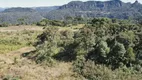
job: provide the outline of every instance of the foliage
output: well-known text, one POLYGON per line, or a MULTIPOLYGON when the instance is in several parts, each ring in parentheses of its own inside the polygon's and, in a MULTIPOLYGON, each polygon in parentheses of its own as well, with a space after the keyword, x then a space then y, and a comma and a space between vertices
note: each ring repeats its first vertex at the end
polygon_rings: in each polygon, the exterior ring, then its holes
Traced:
MULTIPOLYGON (((113 70, 111 68, 104 65, 102 65, 98 64, 93 61, 89 60, 85 61, 84 59, 82 60, 83 59, 77 60, 73 63, 73 70, 79 74, 75 74, 78 75, 81 80, 82 76, 86 79, 89 80, 120 80, 118 79, 123 80, 137 79, 141 79, 141 73, 138 73, 133 70, 133 68, 130 68, 124 67, 113 70)), ((137 67, 138 68, 141 66, 137 67)))
POLYGON ((110 69, 103 65, 96 65, 93 61, 89 60, 90 61, 85 61, 87 62, 83 61, 79 63, 74 62, 76 63, 74 64, 73 64, 75 71, 79 73, 79 74, 83 76, 87 79, 92 80, 112 80, 113 78, 112 74, 113 76, 113 74, 111 70, 112 69, 110 69), (78 66, 78 64, 81 64, 82 62, 82 65, 78 66), (77 69, 79 70, 76 70, 77 69))
POLYGON ((95 35, 93 33, 95 32, 88 28, 83 28, 81 29, 80 30, 78 33, 76 33, 74 38, 75 40, 74 44, 78 44, 75 50, 75 54, 78 56, 85 55, 83 56, 87 56, 87 52, 88 53, 92 50, 94 45, 95 45, 95 35))
POLYGON ((37 25, 40 26, 51 26, 49 25, 54 26, 65 26, 66 24, 62 21, 52 20, 44 19, 39 22, 37 22, 37 25))
POLYGON ((0 26, 1 27, 8 27, 10 25, 8 23, 4 22, 5 23, 1 23, 0 26))
POLYGON ((103 58, 107 57, 108 53, 110 52, 110 48, 108 46, 106 42, 102 41, 100 41, 98 45, 98 46, 97 50, 98 49, 97 53, 99 53, 101 57, 105 57, 103 58))
MULTIPOLYGON (((109 80, 120 79, 122 78, 114 77, 118 74, 121 75, 126 73, 127 75, 125 76, 129 76, 133 74, 141 73, 142 65, 142 54, 141 56, 142 51, 141 40, 142 40, 141 33, 141 26, 138 24, 131 23, 131 21, 125 20, 119 20, 103 18, 95 18, 83 27, 79 29, 66 28, 54 27, 49 27, 45 28, 45 30, 42 34, 38 36, 38 40, 35 45, 35 46, 37 50, 30 57, 36 61, 38 63, 45 63, 49 65, 55 64, 57 60, 62 61, 73 61, 73 68, 75 72, 76 72, 83 77, 84 77, 91 80, 97 79, 95 80, 109 80), (119 71, 115 73, 114 71, 119 71), (111 75, 113 75, 114 74, 113 78, 111 75)), ((121 77, 124 79, 128 79, 129 78, 125 78, 121 77)))

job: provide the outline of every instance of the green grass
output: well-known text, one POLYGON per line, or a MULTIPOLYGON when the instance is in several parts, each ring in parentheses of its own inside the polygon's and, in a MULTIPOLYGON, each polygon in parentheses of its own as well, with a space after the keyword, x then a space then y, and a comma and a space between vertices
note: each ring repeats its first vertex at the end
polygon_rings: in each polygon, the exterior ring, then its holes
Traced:
MULTIPOLYGON (((8 32, 0 32, 0 54, 7 53, 11 51, 13 51, 21 48, 27 46, 32 46, 32 44, 38 39, 36 39, 38 35, 42 33, 42 31, 38 30, 40 31, 36 30, 38 31, 23 30, 21 30, 15 29, 18 31, 8 32)), ((59 29, 64 30, 68 29, 75 30, 82 28, 84 25, 82 24, 74 26, 70 27, 59 27, 59 29)), ((6 29, 7 31, 7 28, 6 29)))
POLYGON ((24 31, 10 32, 0 32, 0 53, 7 53, 11 51, 19 49, 26 46, 32 46, 32 45, 36 40, 37 35, 38 35, 42 32, 40 31, 32 31, 22 30, 24 31))
POLYGON ((11 51, 16 50, 23 47, 22 45, 15 45, 9 46, 11 45, 6 45, 0 44, 0 53, 7 53, 11 51))

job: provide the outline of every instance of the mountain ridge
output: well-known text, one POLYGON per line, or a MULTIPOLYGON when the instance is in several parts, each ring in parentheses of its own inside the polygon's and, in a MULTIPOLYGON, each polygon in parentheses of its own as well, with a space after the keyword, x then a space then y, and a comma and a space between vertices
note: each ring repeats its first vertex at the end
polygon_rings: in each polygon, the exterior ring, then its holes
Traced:
POLYGON ((140 16, 142 16, 142 4, 137 1, 137 0, 133 3, 125 3, 120 0, 113 0, 109 1, 76 1, 72 1, 67 4, 65 4, 61 6, 42 7, 32 7, 26 8, 20 7, 12 8, 2 9, 0 13, 0 23, 6 22, 11 23, 18 23, 18 21, 16 20, 23 18, 23 17, 27 17, 28 18, 24 21, 28 21, 25 23, 31 23, 40 21, 40 20, 45 18, 53 20, 64 20, 68 17, 79 17, 88 18, 103 17, 114 18, 123 19, 127 19, 132 18, 130 19, 136 18, 140 16), (29 19, 31 20, 28 20, 29 19))
POLYGON ((137 1, 134 3, 125 3, 120 0, 113 0, 109 1, 88 1, 84 2, 80 1, 73 1, 69 3, 59 7, 57 10, 52 10, 54 11, 49 12, 46 18, 53 19, 65 19, 65 17, 71 16, 69 17, 83 16, 87 18, 94 17, 92 18, 97 17, 107 17, 112 18, 127 19, 129 17, 133 17, 137 14, 142 14, 140 10, 142 9, 142 5, 137 1), (60 14, 63 14, 61 15, 60 16, 59 18, 59 15, 60 14), (59 13, 59 14, 57 14, 55 13, 59 13))
POLYGON ((40 20, 44 18, 35 10, 30 8, 24 8, 18 7, 16 8, 8 8, 1 12, 0 13, 0 23, 3 24, 1 23, 15 24, 29 24, 40 21, 40 20))

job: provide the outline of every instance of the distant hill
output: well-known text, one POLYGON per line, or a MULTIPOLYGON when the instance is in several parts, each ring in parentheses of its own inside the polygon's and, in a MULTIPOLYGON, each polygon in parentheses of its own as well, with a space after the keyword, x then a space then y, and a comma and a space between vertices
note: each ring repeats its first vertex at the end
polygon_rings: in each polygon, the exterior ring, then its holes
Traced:
POLYGON ((53 6, 49 7, 39 7, 31 8, 37 11, 42 15, 40 16, 46 17, 46 16, 48 13, 49 12, 53 10, 55 10, 59 8, 59 6, 53 6))
POLYGON ((4 10, 3 12, 33 12, 36 11, 30 8, 24 8, 18 7, 16 8, 9 8, 4 10))
POLYGON ((84 2, 80 1, 74 1, 70 2, 67 4, 60 6, 42 7, 23 8, 18 7, 16 8, 12 8, 6 9, 0 8, 0 23, 5 23, 3 22, 14 24, 21 23, 23 21, 27 24, 31 24, 31 23, 40 21, 41 19, 45 18, 53 20, 64 20, 68 17, 81 17, 86 18, 103 17, 113 18, 124 19, 130 19, 142 17, 142 4, 140 4, 137 0, 133 3, 125 3, 120 0, 111 0, 109 1, 88 1, 84 2))
POLYGON ((39 12, 49 12, 53 10, 55 10, 59 8, 59 6, 53 6, 49 7, 37 7, 31 8, 39 12))
POLYGON ((50 11, 45 17, 49 19, 64 19, 69 16, 70 17, 76 17, 76 16, 89 18, 98 17, 104 17, 115 18, 124 19, 133 18, 138 16, 142 16, 142 5, 137 1, 134 3, 125 3, 119 0, 112 0, 110 1, 89 1, 85 2, 79 1, 73 1, 69 3, 59 7, 58 9, 50 11))
POLYGON ((0 8, 0 12, 4 11, 6 9, 4 8, 0 8))
POLYGON ((40 20, 44 18, 36 11, 36 10, 28 8, 23 8, 17 7, 19 8, 12 8, 6 9, 2 12, 0 12, 0 23, 4 23, 17 24, 23 23, 27 24, 31 24, 31 23, 40 21, 40 20))

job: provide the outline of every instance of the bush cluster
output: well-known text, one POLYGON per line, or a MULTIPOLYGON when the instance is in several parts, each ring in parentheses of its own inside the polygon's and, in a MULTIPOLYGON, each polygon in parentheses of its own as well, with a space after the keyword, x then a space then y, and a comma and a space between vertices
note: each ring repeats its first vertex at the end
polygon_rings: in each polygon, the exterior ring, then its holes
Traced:
MULTIPOLYGON (((135 71, 142 72, 142 49, 141 42, 142 44, 142 39, 141 35, 142 31, 141 25, 132 23, 132 22, 125 20, 119 20, 103 18, 95 18, 90 22, 82 28, 76 31, 72 30, 61 30, 57 28, 53 27, 47 28, 42 34, 38 36, 38 42, 34 45, 37 49, 36 54, 35 52, 33 57, 36 61, 38 63, 54 63, 55 60, 71 61, 75 61, 74 66, 75 66, 74 71, 75 71, 83 76, 88 79, 93 80, 97 79, 100 80, 104 80, 107 76, 109 80, 110 80, 110 75, 107 75, 112 71, 110 70, 115 70, 117 69, 126 67, 127 68, 135 71), (103 65, 105 66, 100 66, 103 65), (107 68, 109 67, 110 69, 107 68)), ((127 69, 123 69, 126 70, 127 72, 127 69)))

